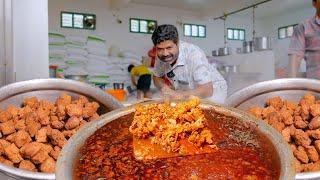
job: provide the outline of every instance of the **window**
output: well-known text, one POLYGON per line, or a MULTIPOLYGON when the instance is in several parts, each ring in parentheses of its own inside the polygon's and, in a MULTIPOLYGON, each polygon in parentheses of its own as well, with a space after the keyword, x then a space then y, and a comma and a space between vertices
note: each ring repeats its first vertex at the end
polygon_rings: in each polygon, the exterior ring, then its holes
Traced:
POLYGON ((96 26, 96 16, 93 14, 74 13, 72 12, 61 12, 61 27, 66 28, 85 29, 91 30, 95 30, 96 26))
POLYGON ((241 41, 245 40, 245 30, 243 29, 227 28, 227 39, 230 40, 241 40, 241 41))
POLYGON ((294 28, 299 24, 295 24, 293 25, 286 26, 284 27, 280 27, 278 30, 278 38, 281 39, 290 38, 293 34, 294 28))
POLYGON ((153 20, 149 20, 133 18, 130 18, 129 24, 130 26, 130 32, 135 33, 143 33, 152 34, 154 31, 157 25, 157 21, 153 20))
POLYGON ((192 37, 196 37, 205 38, 206 36, 206 26, 202 25, 188 24, 184 24, 183 27, 184 32, 184 36, 192 37))

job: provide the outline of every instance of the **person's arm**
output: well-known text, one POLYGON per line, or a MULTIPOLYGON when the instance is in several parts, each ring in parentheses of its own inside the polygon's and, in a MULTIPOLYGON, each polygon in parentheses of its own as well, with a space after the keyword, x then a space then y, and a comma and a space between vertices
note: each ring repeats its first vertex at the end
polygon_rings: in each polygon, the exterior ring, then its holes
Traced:
POLYGON ((186 98, 190 96, 197 96, 201 98, 206 98, 212 96, 213 92, 213 83, 211 82, 209 82, 204 84, 198 85, 198 87, 197 88, 190 90, 180 91, 176 91, 176 93, 184 98, 186 98))
POLYGON ((136 79, 135 81, 135 76, 133 75, 131 75, 131 81, 134 86, 137 86, 136 79))
POLYGON ((161 88, 165 86, 164 80, 162 78, 155 76, 153 76, 154 84, 159 90, 163 89, 161 88))
POLYGON ((190 60, 192 64, 191 69, 193 76, 193 78, 196 83, 196 88, 192 90, 188 90, 184 92, 183 91, 183 95, 188 97, 188 96, 192 95, 197 96, 201 98, 207 98, 212 96, 214 92, 213 85, 214 80, 212 74, 213 73, 210 69, 210 66, 204 52, 201 50, 197 50, 199 51, 194 51, 189 57, 190 60))
POLYGON ((301 60, 304 58, 300 56, 295 54, 291 54, 290 56, 289 54, 289 59, 288 72, 288 76, 289 78, 293 78, 297 77, 299 70, 299 66, 300 68, 301 60))
POLYGON ((305 36, 304 32, 305 32, 303 24, 300 24, 296 27, 295 27, 291 40, 288 53, 289 57, 288 67, 287 69, 288 73, 288 77, 295 78, 293 77, 297 77, 299 70, 299 66, 300 68, 301 61, 304 57, 306 45, 305 47, 305 36))
POLYGON ((166 95, 173 94, 174 90, 173 90, 167 85, 165 83, 164 79, 156 76, 153 76, 154 84, 163 94, 168 94, 166 95))

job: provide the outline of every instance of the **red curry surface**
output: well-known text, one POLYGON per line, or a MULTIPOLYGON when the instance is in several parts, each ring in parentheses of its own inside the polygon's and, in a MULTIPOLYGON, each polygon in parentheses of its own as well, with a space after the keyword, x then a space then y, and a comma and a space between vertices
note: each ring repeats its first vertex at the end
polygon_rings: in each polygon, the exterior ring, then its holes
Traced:
POLYGON ((128 129, 133 119, 133 113, 122 117, 107 124, 95 132, 92 136, 88 138, 85 144, 80 151, 79 157, 76 163, 74 173, 74 179, 96 179, 100 178, 111 179, 205 179, 270 179, 270 180, 279 179, 280 173, 280 165, 279 158, 274 148, 269 140, 264 136, 252 125, 246 124, 234 118, 223 115, 210 110, 204 110, 206 117, 209 121, 208 126, 213 134, 214 140, 218 147, 218 151, 208 154, 196 155, 144 161, 136 160, 133 154, 132 135, 128 129))

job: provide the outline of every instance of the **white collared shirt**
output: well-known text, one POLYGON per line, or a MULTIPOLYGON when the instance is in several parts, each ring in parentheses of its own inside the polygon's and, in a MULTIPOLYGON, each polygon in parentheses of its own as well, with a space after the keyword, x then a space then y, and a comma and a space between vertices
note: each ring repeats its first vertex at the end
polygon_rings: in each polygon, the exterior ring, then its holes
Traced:
POLYGON ((192 44, 186 42, 180 41, 179 44, 179 55, 176 63, 172 68, 170 64, 163 62, 157 58, 155 64, 155 68, 154 75, 158 77, 167 78, 171 83, 175 90, 182 90, 195 89, 199 85, 205 84, 211 82, 213 83, 213 89, 214 91, 212 97, 208 98, 218 103, 223 103, 227 95, 227 84, 222 75, 218 72, 216 68, 210 65, 207 59, 205 54, 199 47, 192 44), (174 77, 170 76, 174 74, 174 77))

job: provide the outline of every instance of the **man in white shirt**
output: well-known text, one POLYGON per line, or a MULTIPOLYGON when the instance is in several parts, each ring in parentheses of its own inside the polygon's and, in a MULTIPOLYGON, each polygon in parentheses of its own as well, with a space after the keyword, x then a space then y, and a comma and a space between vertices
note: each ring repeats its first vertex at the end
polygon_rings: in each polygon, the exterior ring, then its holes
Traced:
POLYGON ((214 67, 209 64, 205 54, 200 48, 192 44, 181 41, 179 41, 178 33, 176 27, 172 25, 162 25, 157 27, 152 36, 152 40, 156 48, 157 58, 155 63, 154 80, 155 85, 161 90, 162 94, 166 97, 177 99, 185 98, 193 95, 202 98, 207 98, 217 103, 223 103, 227 95, 227 86, 226 82, 219 72, 214 67))

